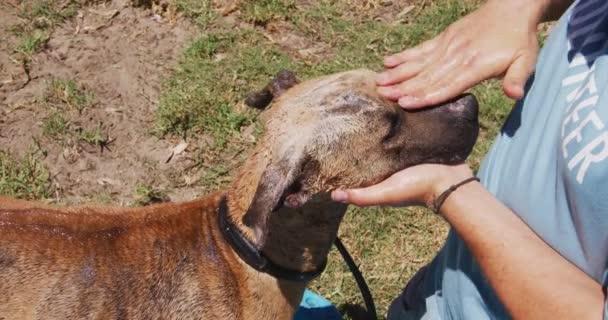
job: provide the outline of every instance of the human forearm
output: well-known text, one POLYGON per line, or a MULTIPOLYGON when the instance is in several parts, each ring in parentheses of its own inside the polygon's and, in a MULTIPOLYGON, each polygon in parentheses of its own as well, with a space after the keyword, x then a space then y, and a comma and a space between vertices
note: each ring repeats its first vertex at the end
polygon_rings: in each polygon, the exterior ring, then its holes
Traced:
MULTIPOLYGON (((510 314, 517 319, 600 319, 603 312, 605 298, 601 285, 563 257, 540 238, 513 212, 494 197, 480 183, 470 182, 457 189, 449 195, 441 207, 441 213, 466 243, 472 252, 489 282, 510 314)), ((464 164, 452 166, 426 164, 407 168, 395 174, 378 184, 364 188, 348 190, 337 190, 332 193, 333 200, 362 206, 379 205, 427 205, 435 203, 435 199, 451 186, 471 177, 473 172, 464 164)))
POLYGON ((470 183, 460 188, 447 199, 442 208, 442 214, 467 244, 479 263, 486 277, 513 318, 536 319, 601 319, 605 297, 599 284, 555 251, 535 234, 529 227, 510 210, 496 199, 478 183, 470 183))

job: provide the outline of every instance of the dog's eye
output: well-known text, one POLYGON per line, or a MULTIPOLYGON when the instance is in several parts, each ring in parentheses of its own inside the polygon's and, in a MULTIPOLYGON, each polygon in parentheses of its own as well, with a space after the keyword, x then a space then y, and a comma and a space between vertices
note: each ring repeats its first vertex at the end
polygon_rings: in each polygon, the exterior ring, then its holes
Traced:
POLYGON ((383 141, 384 142, 388 141, 396 135, 401 124, 401 117, 396 113, 388 113, 384 116, 389 125, 389 129, 388 133, 384 136, 383 141))

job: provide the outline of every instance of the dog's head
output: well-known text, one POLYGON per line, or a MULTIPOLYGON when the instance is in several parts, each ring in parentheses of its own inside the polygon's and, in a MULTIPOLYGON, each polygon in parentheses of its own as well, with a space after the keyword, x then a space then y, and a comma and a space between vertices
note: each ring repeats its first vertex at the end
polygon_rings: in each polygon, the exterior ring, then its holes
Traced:
POLYGON ((405 111, 395 103, 379 96, 376 92, 375 73, 368 70, 356 70, 313 79, 300 84, 291 72, 282 72, 264 89, 248 98, 246 103, 257 108, 273 103, 264 115, 265 132, 257 152, 256 169, 259 177, 254 195, 243 221, 250 226, 266 220, 270 212, 281 206, 298 207, 303 205, 314 195, 321 193, 328 194, 332 189, 360 187, 376 183, 407 167, 422 163, 435 163, 452 164, 464 161, 472 149, 478 135, 477 102, 473 95, 465 95, 441 105, 417 111, 405 111))

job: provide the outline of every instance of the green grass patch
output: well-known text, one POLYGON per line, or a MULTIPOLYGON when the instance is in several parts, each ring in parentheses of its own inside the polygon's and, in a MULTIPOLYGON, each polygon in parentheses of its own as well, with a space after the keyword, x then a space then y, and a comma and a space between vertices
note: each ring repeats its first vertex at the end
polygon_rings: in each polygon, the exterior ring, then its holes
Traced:
POLYGON ((42 131, 44 136, 55 139, 60 139, 68 133, 69 126, 69 122, 63 117, 61 113, 57 112, 53 112, 50 116, 43 120, 42 131))
POLYGON ((205 186, 210 186, 214 189, 216 189, 212 187, 220 186, 230 181, 230 168, 224 165, 218 165, 207 169, 204 173, 200 180, 200 183, 205 186))
POLYGON ((25 0, 20 3, 19 17, 21 18, 21 22, 10 27, 9 31, 21 38, 21 42, 15 49, 23 61, 27 63, 33 54, 39 51, 45 44, 48 40, 50 34, 55 27, 75 15, 81 4, 77 1, 73 0, 64 1, 54 0, 25 0))
POLYGON ((26 20, 27 26, 23 26, 24 30, 28 28, 34 29, 43 29, 56 26, 69 18, 74 16, 81 4, 79 1, 71 0, 66 1, 50 0, 26 0, 21 2, 21 6, 20 17, 26 20))
MULTIPOLYGON (((350 207, 340 230, 340 236, 354 258, 372 291, 378 310, 378 314, 381 318, 391 301, 398 295, 409 278, 432 257, 443 242, 447 226, 441 219, 426 209, 416 208, 405 209, 393 208, 362 208, 350 207)), ((336 249, 331 251, 327 269, 319 278, 309 285, 311 289, 321 294, 337 305, 346 315, 345 319, 359 319, 349 315, 348 305, 364 305, 361 295, 352 275, 336 249)))
POLYGON ((100 125, 92 129, 82 128, 78 129, 78 140, 89 144, 95 146, 103 147, 103 146, 107 145, 109 138, 103 132, 103 131, 100 125))
POLYGON ((252 0, 244 2, 241 9, 243 13, 242 16, 243 20, 258 25, 264 25, 273 20, 286 20, 293 14, 296 9, 295 1, 291 0, 252 0))
POLYGON ((163 190, 157 189, 147 184, 140 183, 136 185, 134 192, 134 196, 135 200, 133 204, 135 206, 142 206, 169 201, 167 194, 163 190))
POLYGON ((61 142, 65 142, 69 140, 83 142, 94 146, 105 147, 110 143, 108 135, 104 131, 101 124, 91 128, 76 126, 65 116, 74 111, 81 115, 86 109, 95 106, 95 97, 92 91, 70 79, 53 79, 47 83, 46 90, 42 98, 42 103, 48 108, 55 110, 43 120, 42 127, 42 132, 44 136, 61 142))
POLYGON ((52 79, 48 85, 44 97, 44 101, 55 106, 60 106, 64 105, 81 113, 86 108, 92 107, 95 102, 94 94, 83 86, 78 84, 74 80, 58 79, 52 79))
POLYGON ((174 3, 178 11, 182 13, 189 18, 199 26, 205 28, 209 26, 218 16, 217 12, 213 10, 212 0, 174 0, 174 3))
POLYGON ((37 152, 31 151, 19 158, 15 158, 0 150, 0 194, 6 196, 23 199, 43 199, 51 197, 52 193, 52 188, 51 177, 48 171, 41 162, 40 156, 37 152))
POLYGON ((222 147, 233 134, 237 133, 240 126, 250 121, 255 113, 248 110, 237 112, 234 107, 249 93, 260 88, 276 73, 282 69, 293 67, 294 63, 287 55, 271 44, 254 30, 236 30, 234 31, 210 32, 194 41, 186 51, 178 68, 168 82, 156 114, 155 131, 161 135, 169 134, 186 135, 190 133, 204 132, 213 136, 218 147, 222 147))
POLYGON ((33 54, 35 53, 45 45, 49 38, 48 32, 39 30, 36 30, 24 36, 20 45, 15 49, 18 53, 22 54, 25 59, 30 59, 33 54))
MULTIPOLYGON (((416 44, 423 38, 436 34, 441 28, 472 8, 459 2, 447 2, 446 6, 433 5, 420 16, 425 23, 435 16, 441 16, 441 20, 431 29, 419 24, 407 25, 394 25, 379 21, 360 22, 342 17, 343 8, 325 0, 301 11, 296 10, 292 1, 269 0, 249 1, 242 6, 244 19, 253 23, 279 19, 292 21, 297 30, 317 40, 328 43, 337 51, 334 56, 319 64, 310 65, 296 59, 265 38, 261 31, 255 28, 243 28, 228 30, 220 28, 209 28, 204 35, 193 41, 186 51, 176 72, 168 81, 156 113, 155 132, 161 135, 172 134, 184 136, 192 132, 204 132, 212 134, 220 147, 251 117, 250 113, 236 113, 233 108, 249 93, 260 88, 275 74, 282 69, 295 70, 300 77, 305 78, 361 67, 379 69, 382 55, 416 44)), ((180 8, 197 19, 205 14, 193 11, 191 2, 181 2, 180 8)))

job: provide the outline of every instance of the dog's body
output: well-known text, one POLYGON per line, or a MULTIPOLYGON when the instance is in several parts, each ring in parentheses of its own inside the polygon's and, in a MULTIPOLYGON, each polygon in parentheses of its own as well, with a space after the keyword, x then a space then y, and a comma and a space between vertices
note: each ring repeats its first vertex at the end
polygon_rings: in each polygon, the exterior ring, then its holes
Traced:
MULTIPOLYGON (((274 279, 264 274, 260 274, 241 262, 219 232, 217 210, 220 199, 220 194, 213 194, 204 199, 180 204, 163 204, 136 209, 97 207, 50 208, 35 203, 0 198, 0 228, 1 232, 0 266, 0 319, 286 319, 293 313, 294 303, 285 300, 274 279)), ((299 291, 301 285, 287 290, 299 291)))
POLYGON ((372 72, 361 70, 312 80, 289 89, 296 81, 288 78, 287 84, 276 83, 268 92, 278 98, 267 114, 267 132, 226 192, 209 195, 203 199, 180 204, 164 204, 134 209, 99 207, 60 208, 0 197, 0 319, 291 319, 307 283, 278 279, 256 270, 243 261, 222 235, 218 220, 220 202, 226 199, 229 219, 269 260, 284 268, 303 272, 318 270, 325 260, 347 206, 330 201, 328 192, 338 187, 354 187, 375 183, 402 168, 422 162, 459 162, 468 154, 476 137, 477 124, 467 112, 469 100, 463 99, 451 103, 447 110, 422 112, 407 115, 392 103, 376 97, 372 72), (444 136, 446 128, 452 128, 459 141, 447 141, 433 151, 434 139, 444 136), (418 140, 412 138, 417 135, 426 135, 418 140))

